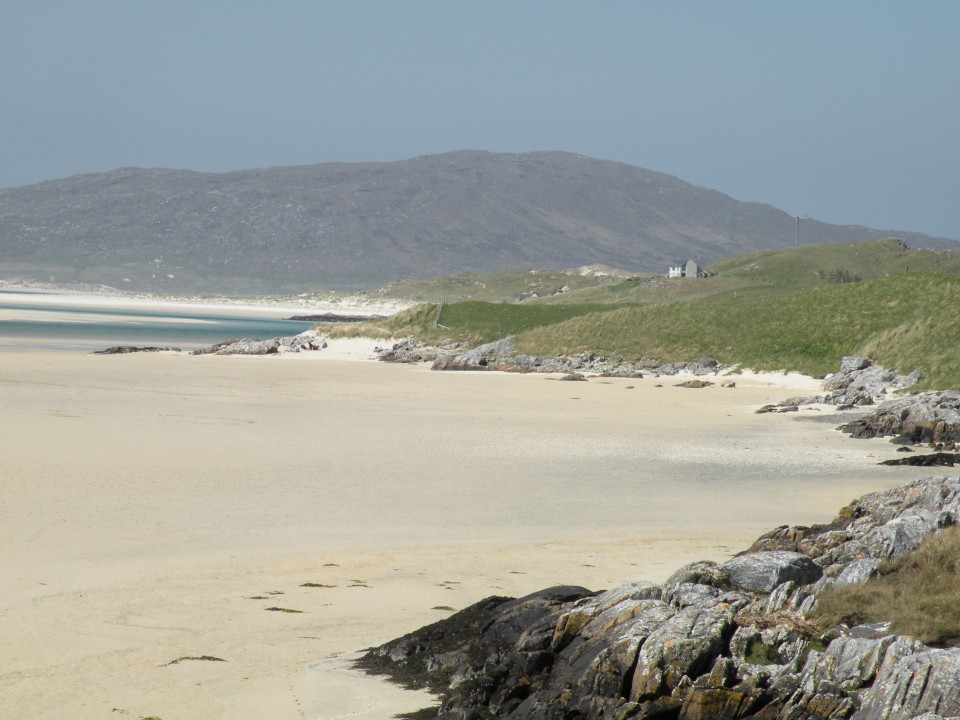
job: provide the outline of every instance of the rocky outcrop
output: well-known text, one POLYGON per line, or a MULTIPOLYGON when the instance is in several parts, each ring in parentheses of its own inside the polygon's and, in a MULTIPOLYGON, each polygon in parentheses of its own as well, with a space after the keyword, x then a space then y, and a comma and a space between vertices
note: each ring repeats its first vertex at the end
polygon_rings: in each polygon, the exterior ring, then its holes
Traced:
POLYGON ((449 354, 460 346, 456 342, 440 348, 429 346, 419 341, 411 339, 405 339, 393 344, 388 348, 375 347, 374 352, 378 360, 383 362, 404 363, 434 362, 442 354, 449 354))
POLYGON ((182 352, 179 347, 138 346, 137 346, 114 346, 98 351, 94 351, 93 354, 125 354, 143 352, 182 352))
POLYGON ((844 357, 838 372, 824 381, 823 388, 826 392, 825 402, 840 406, 858 406, 871 405, 891 393, 914 385, 920 380, 920 373, 918 369, 907 375, 901 375, 895 370, 891 371, 875 365, 868 357, 844 357))
POLYGON ((841 430, 857 438, 892 437, 894 442, 906 444, 929 443, 953 446, 960 441, 960 391, 943 391, 926 393, 888 401, 880 405, 876 412, 865 418, 855 420, 842 426, 841 430))
POLYGON ((357 323, 383 319, 387 316, 374 314, 368 315, 356 315, 333 313, 322 313, 318 314, 295 315, 286 319, 296 321, 334 323, 357 323))
POLYGON ((924 537, 960 520, 960 478, 928 478, 893 490, 867 495, 841 510, 833 524, 810 527, 781 527, 759 538, 751 549, 724 563, 700 562, 681 567, 664 585, 636 581, 601 593, 567 587, 553 588, 516 600, 491 597, 440 622, 368 652, 358 664, 369 671, 385 673, 409 685, 429 688, 443 698, 437 716, 447 720, 506 718, 514 720, 569 720, 589 718, 638 718, 808 720, 851 717, 860 720, 892 720, 960 716, 960 649, 930 649, 916 640, 891 635, 874 626, 865 630, 836 628, 825 636, 799 612, 814 607, 817 592, 827 585, 866 582, 882 560, 896 558, 916 548, 924 537))
MULTIPOLYGON (((541 357, 517 353, 510 337, 466 350, 452 342, 439 347, 433 347, 412 339, 403 340, 388 348, 376 348, 378 360, 389 362, 433 362, 433 370, 456 370, 570 374, 577 373, 611 377, 642 378, 646 372, 655 376, 684 373, 701 376, 720 372, 722 368, 714 358, 706 357, 690 362, 661 363, 651 360, 629 362, 619 355, 602 356, 584 352, 570 357, 541 357)), ((734 387, 735 383, 730 382, 726 387, 734 387)))
POLYGON ((326 341, 313 330, 309 330, 296 336, 280 337, 264 340, 249 338, 230 340, 205 348, 195 350, 190 354, 199 355, 205 354, 228 355, 265 355, 280 354, 288 352, 300 352, 320 350, 327 347, 326 341))
POLYGON ((842 357, 839 372, 826 378, 823 383, 824 394, 816 395, 792 397, 776 405, 766 405, 757 412, 787 412, 797 410, 799 406, 820 403, 834 405, 842 408, 870 406, 887 398, 893 393, 913 386, 921 379, 920 370, 915 370, 907 375, 902 375, 896 370, 891 371, 874 365, 872 359, 856 356, 842 357))
POLYGON ((793 582, 802 585, 809 584, 821 578, 823 570, 805 554, 781 550, 746 553, 733 558, 721 567, 726 573, 733 585, 751 591, 768 593, 784 583, 793 582))

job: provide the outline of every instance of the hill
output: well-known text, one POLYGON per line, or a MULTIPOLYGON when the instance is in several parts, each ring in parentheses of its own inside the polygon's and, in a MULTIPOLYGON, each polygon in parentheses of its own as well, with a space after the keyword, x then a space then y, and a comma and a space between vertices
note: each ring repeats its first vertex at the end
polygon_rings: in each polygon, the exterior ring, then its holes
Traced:
MULTIPOLYGON (((334 164, 270 168, 215 174, 179 170, 127 168, 0 190, 0 277, 95 283, 154 292, 219 292, 252 293, 369 288, 397 279, 524 267, 563 268, 599 263, 636 271, 664 272, 669 262, 690 257, 705 265, 735 254, 792 246, 796 241, 796 219, 770 206, 744 202, 643 168, 559 152, 508 154, 465 151, 388 163, 334 164)), ((846 243, 895 235, 918 247, 956 247, 951 240, 803 220, 799 243, 846 243)))

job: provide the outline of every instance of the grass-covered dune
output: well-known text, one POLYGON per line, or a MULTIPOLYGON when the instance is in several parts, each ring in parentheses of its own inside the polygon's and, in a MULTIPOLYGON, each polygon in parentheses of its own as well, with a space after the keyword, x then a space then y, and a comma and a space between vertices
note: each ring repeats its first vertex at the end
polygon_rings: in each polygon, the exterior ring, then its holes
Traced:
POLYGON ((523 332, 517 339, 518 350, 534 354, 571 354, 584 351, 665 360, 689 359, 709 354, 724 363, 737 364, 759 370, 795 370, 814 375, 833 372, 844 355, 865 354, 884 366, 909 371, 918 366, 927 376, 925 385, 943 388, 960 386, 960 276, 910 272, 870 281, 792 289, 758 287, 680 303, 619 307, 611 311, 586 315, 556 324, 523 332))
MULTIPOLYGON (((711 355, 723 363, 761 370, 794 370, 817 376, 836 370, 843 355, 866 354, 882 365, 908 372, 918 367, 925 375, 922 388, 960 388, 960 253, 912 249, 893 239, 847 245, 807 246, 732 258, 710 267, 713 276, 705 279, 669 279, 662 277, 591 278, 564 287, 564 291, 519 302, 466 301, 419 305, 387 319, 357 327, 330 329, 331 335, 363 334, 381 337, 414 337, 434 344, 452 340, 479 345, 512 334, 519 352, 543 356, 573 355, 581 352, 669 362, 711 355)), ((522 294, 534 285, 548 291, 570 275, 516 271, 487 276, 459 276, 416 284, 417 293, 446 292, 461 283, 472 291, 484 284, 491 297, 522 294)))
POLYGON ((617 354, 629 359, 687 360, 709 354, 724 363, 764 370, 794 370, 814 375, 835 371, 843 355, 865 354, 887 367, 909 371, 918 367, 925 373, 924 387, 960 388, 960 276, 908 272, 863 282, 793 287, 778 285, 756 286, 682 302, 613 305, 591 304, 540 305, 469 302, 440 305, 423 304, 377 323, 340 331, 389 337, 412 336, 435 343, 450 339, 479 343, 514 334, 519 352, 552 357, 587 352, 605 355, 617 354))

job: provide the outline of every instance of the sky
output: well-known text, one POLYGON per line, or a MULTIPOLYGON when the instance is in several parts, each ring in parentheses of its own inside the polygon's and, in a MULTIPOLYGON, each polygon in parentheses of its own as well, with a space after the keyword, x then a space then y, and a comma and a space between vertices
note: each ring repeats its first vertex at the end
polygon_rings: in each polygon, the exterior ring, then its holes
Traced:
POLYGON ((0 0, 0 187, 19 186, 72 175, 130 166, 218 171, 325 162, 393 161, 463 149, 514 152, 561 150, 642 166, 748 201, 767 203, 796 216, 960 239, 960 3, 954 0, 890 1, 668 0, 311 0, 0 0))

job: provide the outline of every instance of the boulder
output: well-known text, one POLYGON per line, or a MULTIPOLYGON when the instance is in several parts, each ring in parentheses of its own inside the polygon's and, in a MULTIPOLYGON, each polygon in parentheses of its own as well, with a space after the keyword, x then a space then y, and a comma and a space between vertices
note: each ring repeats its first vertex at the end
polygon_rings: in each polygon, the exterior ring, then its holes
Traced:
POLYGON ((767 551, 740 554, 720 566, 729 576, 731 583, 738 587, 755 592, 768 593, 783 583, 790 581, 803 585, 814 582, 822 576, 823 570, 807 556, 801 553, 785 551, 767 551))

